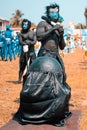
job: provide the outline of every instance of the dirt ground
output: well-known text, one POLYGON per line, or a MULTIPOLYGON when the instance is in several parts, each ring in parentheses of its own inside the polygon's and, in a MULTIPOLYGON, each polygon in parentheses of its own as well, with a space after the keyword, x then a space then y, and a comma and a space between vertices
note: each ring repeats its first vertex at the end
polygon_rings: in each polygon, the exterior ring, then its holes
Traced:
MULTIPOLYGON (((70 85, 71 89, 72 95, 70 103, 74 105, 72 108, 70 105, 70 110, 81 110, 82 114, 81 113, 80 124, 80 130, 87 130, 87 94, 87 56, 84 56, 83 52, 84 51, 79 48, 78 47, 75 51, 74 49, 74 53, 66 54, 62 57, 64 62, 67 75, 67 83, 70 85)), ((19 58, 16 58, 18 59, 11 61, 13 62, 7 61, 1 61, 0 59, 0 127, 2 126, 10 120, 15 112, 17 111, 19 106, 20 92, 22 87, 22 83, 20 84, 17 83, 18 77, 19 62, 19 58)))

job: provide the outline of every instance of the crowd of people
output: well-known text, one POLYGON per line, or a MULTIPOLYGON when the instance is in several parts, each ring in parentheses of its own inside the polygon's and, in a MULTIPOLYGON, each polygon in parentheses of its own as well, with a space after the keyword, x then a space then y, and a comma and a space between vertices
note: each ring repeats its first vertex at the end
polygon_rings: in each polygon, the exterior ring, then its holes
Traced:
MULTIPOLYGON (((0 59, 4 61, 9 61, 7 60, 13 61, 11 60, 16 59, 17 55, 19 58, 22 50, 22 46, 19 42, 19 40, 18 35, 19 31, 15 33, 15 31, 11 29, 11 27, 12 26, 8 25, 6 26, 6 30, 0 31, 0 59)), ((62 50, 64 51, 59 50, 60 53, 64 52, 62 53, 66 54, 74 52, 74 50, 78 47, 79 47, 84 50, 87 50, 87 37, 83 36, 82 35, 79 39, 79 35, 77 38, 73 33, 67 32, 66 34, 64 29, 64 38, 66 45, 66 47, 62 50)), ((34 46, 34 48, 36 56, 37 57, 39 49, 40 49, 41 43, 36 39, 34 46)))
POLYGON ((17 56, 20 56, 21 49, 21 45, 19 43, 18 35, 16 34, 15 36, 14 31, 15 30, 12 30, 10 25, 7 25, 6 28, 6 30, 0 31, 0 58, 4 61, 8 61, 8 60, 12 61, 12 59, 16 59, 17 56))

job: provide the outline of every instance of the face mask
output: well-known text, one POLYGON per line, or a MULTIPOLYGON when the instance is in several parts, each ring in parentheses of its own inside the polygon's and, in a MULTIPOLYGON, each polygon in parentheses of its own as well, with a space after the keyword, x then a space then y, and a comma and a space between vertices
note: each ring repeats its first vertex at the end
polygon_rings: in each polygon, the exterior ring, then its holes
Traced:
POLYGON ((58 19, 58 13, 57 12, 53 12, 51 13, 50 14, 50 18, 52 19, 56 18, 54 19, 58 19))
POLYGON ((27 29, 28 28, 28 24, 24 23, 23 25, 23 29, 27 29))
POLYGON ((55 11, 51 12, 49 16, 50 16, 51 21, 57 22, 58 20, 58 16, 59 18, 58 12, 53 12, 55 11))

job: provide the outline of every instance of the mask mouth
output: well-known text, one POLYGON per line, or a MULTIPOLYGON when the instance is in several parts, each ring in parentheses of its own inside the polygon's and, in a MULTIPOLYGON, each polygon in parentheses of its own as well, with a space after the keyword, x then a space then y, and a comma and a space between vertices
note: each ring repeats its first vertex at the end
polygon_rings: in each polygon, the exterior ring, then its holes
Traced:
POLYGON ((23 27, 23 29, 27 29, 28 27, 28 25, 24 24, 23 27))
POLYGON ((57 22, 58 20, 58 15, 55 13, 51 13, 50 16, 51 21, 57 22))
POLYGON ((22 29, 28 29, 28 23, 26 22, 24 22, 22 27, 24 28, 22 29))
POLYGON ((54 20, 55 21, 57 21, 57 17, 55 15, 54 20))
POLYGON ((50 20, 56 23, 58 21, 59 20, 55 17, 50 20))

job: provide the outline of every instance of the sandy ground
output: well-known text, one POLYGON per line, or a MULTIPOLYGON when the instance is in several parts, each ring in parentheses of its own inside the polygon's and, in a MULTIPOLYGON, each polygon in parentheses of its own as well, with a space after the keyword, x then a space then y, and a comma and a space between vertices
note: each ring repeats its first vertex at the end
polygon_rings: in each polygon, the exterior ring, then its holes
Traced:
MULTIPOLYGON (((67 54, 62 57, 64 62, 67 75, 67 82, 70 86, 71 87, 72 95, 70 103, 74 105, 72 108, 70 105, 70 110, 81 110, 82 114, 81 113, 80 124, 80 130, 87 130, 87 94, 87 56, 84 56, 83 52, 84 51, 79 48, 78 47, 75 51, 74 49, 74 53, 67 54)), ((2 126, 10 120, 15 112, 18 110, 19 105, 20 93, 22 86, 22 84, 18 84, 17 81, 18 80, 19 58, 16 58, 18 59, 11 61, 13 62, 8 61, 8 62, 0 60, 0 127, 2 126)))

